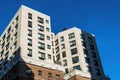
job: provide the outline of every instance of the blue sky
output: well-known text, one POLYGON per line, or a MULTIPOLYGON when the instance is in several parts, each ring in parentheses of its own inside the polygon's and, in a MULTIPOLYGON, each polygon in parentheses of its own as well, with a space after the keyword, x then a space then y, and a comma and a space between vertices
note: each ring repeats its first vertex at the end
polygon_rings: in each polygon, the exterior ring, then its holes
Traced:
POLYGON ((4 29, 5 29, 9 22, 12 18, 18 9, 21 5, 25 5, 39 11, 48 15, 51 16, 51 23, 52 31, 56 33, 60 32, 64 27, 69 28, 75 26, 83 30, 93 34, 96 36, 96 39, 102 62, 105 74, 109 75, 111 78, 111 80, 119 80, 120 64, 120 46, 119 48, 120 42, 120 0, 0 0, 0 33, 1 35, 4 29))

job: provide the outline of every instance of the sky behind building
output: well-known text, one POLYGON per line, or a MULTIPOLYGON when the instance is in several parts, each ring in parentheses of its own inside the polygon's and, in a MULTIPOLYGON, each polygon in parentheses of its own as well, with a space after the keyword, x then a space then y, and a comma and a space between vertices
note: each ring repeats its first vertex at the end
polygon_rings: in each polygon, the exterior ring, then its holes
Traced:
POLYGON ((31 8, 46 14, 50 16, 51 18, 51 23, 52 31, 56 33, 60 32, 64 27, 69 28, 76 26, 77 27, 85 31, 95 35, 96 37, 98 48, 101 58, 103 66, 105 73, 106 74, 110 75, 111 79, 112 80, 117 80, 119 79, 120 65, 120 56, 119 52, 120 48, 119 46, 120 42, 120 14, 120 1, 118 0, 28 0, 1 0, 0 3, 0 34, 2 34, 2 33, 14 15, 21 5, 25 5, 31 8))

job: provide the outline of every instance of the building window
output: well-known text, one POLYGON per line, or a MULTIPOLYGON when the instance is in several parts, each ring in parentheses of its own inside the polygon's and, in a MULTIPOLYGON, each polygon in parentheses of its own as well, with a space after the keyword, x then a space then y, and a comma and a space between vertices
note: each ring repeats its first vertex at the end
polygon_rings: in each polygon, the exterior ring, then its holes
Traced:
POLYGON ((38 37, 40 40, 44 40, 45 38, 44 34, 38 33, 38 37))
POLYGON ((62 52, 62 56, 63 58, 66 57, 66 52, 64 52, 66 51, 62 52))
POLYGON ((81 70, 80 65, 76 65, 78 66, 74 66, 73 68, 79 70, 81 70))
POLYGON ((40 17, 38 17, 38 22, 43 24, 44 23, 44 19, 40 17))
POLYGON ((78 53, 77 48, 73 48, 72 50, 71 48, 71 54, 73 55, 77 53, 77 51, 78 53))
POLYGON ((32 19, 32 14, 30 13, 28 13, 28 18, 31 19, 32 19))
POLYGON ((84 53, 87 57, 88 55, 88 50, 84 49, 83 50, 84 53))
POLYGON ((50 36, 47 36, 47 40, 50 40, 50 36))
POLYGON ((9 34, 11 30, 11 26, 10 26, 7 31, 9 34))
POLYGON ((32 27, 32 22, 30 21, 28 21, 28 27, 32 27))
POLYGON ((67 60, 63 60, 63 66, 67 66, 67 60))
POLYGON ((38 42, 38 48, 44 50, 45 50, 45 44, 40 42, 38 42))
POLYGON ((31 46, 32 46, 32 39, 28 39, 28 45, 31 46))
POLYGON ((47 49, 51 49, 51 46, 49 45, 47 45, 47 49))
POLYGON ((48 78, 52 78, 52 73, 48 73, 48 78))
POLYGON ((17 22, 19 20, 19 16, 17 16, 16 19, 17 22))
POLYGON ((66 75, 68 72, 69 74, 69 71, 67 67, 65 70, 66 75))
POLYGON ((90 59, 86 57, 85 58, 85 62, 88 64, 90 64, 90 59))
POLYGON ((65 44, 61 44, 61 49, 65 49, 65 44))
POLYGON ((72 59, 73 64, 74 63, 78 63, 79 61, 79 60, 78 56, 74 57, 72 59))
POLYGON ((81 34, 80 35, 81 37, 80 38, 84 40, 85 40, 85 35, 81 34))
POLYGON ((95 68, 96 75, 100 76, 101 74, 99 69, 97 68, 95 68))
POLYGON ((28 29, 28 36, 32 36, 32 30, 28 29))
POLYGON ((15 30, 19 29, 18 28, 18 22, 15 26, 15 30))
POLYGON ((76 45, 76 41, 74 40, 72 41, 70 41, 70 47, 75 46, 76 45))
POLYGON ((51 55, 49 53, 48 55, 48 59, 51 59, 51 55))
POLYGON ((55 45, 58 45, 58 38, 55 42, 55 45))
POLYGON ((87 47, 86 42, 82 41, 82 45, 83 47, 87 47))
POLYGON ((93 43, 93 39, 90 37, 88 37, 88 41, 89 43, 93 43))
POLYGON ((56 75, 56 80, 60 80, 60 75, 56 75))
POLYGON ((39 52, 39 54, 38 58, 42 60, 45 60, 45 53, 39 52))
POLYGON ((92 68, 89 66, 87 66, 87 71, 91 73, 92 73, 92 68))
POLYGON ((64 41, 64 37, 62 37, 64 36, 60 37, 60 41, 63 42, 64 41))
POLYGON ((38 76, 42 76, 42 71, 38 70, 38 76))
POLYGON ((49 20, 46 20, 46 23, 49 24, 49 20))
POLYGON ((44 26, 40 25, 38 25, 38 30, 40 31, 44 31, 44 26))
POLYGON ((90 49, 92 50, 96 49, 94 47, 94 45, 90 44, 90 49))
POLYGON ((68 33, 69 39, 75 38, 75 34, 73 33, 69 34, 68 33))
POLYGON ((60 54, 59 53, 56 57, 58 62, 60 59, 60 54))
POLYGON ((3 40, 3 42, 6 36, 6 34, 4 34, 2 38, 3 40))
POLYGON ((46 28, 46 31, 49 32, 50 31, 49 28, 46 28))
POLYGON ((91 56, 94 58, 96 58, 96 53, 95 52, 91 52, 91 56))
POLYGON ((93 60, 93 64, 96 66, 98 66, 98 61, 97 60, 93 60))
POLYGON ((60 52, 59 51, 59 45, 56 49, 56 53, 60 52))
POLYGON ((31 75, 32 72, 30 68, 26 68, 26 75, 31 75))
POLYGON ((10 45, 10 44, 9 42, 6 46, 6 50, 8 50, 8 49, 10 45))
POLYGON ((27 49, 27 56, 32 57, 32 49, 27 49))
POLYGON ((10 33, 7 37, 7 41, 11 40, 10 39, 10 33))

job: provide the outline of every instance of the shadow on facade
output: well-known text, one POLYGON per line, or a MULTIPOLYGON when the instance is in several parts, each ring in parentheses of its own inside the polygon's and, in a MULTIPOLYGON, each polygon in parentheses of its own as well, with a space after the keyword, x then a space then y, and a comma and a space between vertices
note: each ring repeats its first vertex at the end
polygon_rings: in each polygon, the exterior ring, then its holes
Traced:
POLYGON ((4 70, 2 72, 2 76, 1 80, 35 80, 34 77, 34 75, 31 69, 20 57, 20 48, 16 51, 15 51, 13 56, 12 57, 11 56, 9 60, 5 59, 7 60, 3 60, 4 64, 4 66, 2 70, 4 70))

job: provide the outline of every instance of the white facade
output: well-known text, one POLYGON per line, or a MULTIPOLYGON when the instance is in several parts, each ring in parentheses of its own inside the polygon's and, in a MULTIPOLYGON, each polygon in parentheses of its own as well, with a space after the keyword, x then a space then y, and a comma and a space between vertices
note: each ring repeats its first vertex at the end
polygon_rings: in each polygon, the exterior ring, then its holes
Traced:
POLYGON ((19 61, 23 61, 27 63, 33 64, 44 67, 54 69, 63 71, 64 70, 62 66, 56 64, 55 65, 53 61, 54 43, 54 33, 51 32, 51 27, 50 18, 49 16, 34 10, 27 7, 23 5, 22 5, 9 24, 5 30, 2 34, 0 38, 0 45, 1 43, 0 50, 1 54, 0 61, 0 74, 4 75, 3 74, 3 71, 5 75, 12 67, 13 66, 19 61))
POLYGON ((101 64, 98 51, 97 48, 94 36, 79 29, 75 27, 70 29, 69 29, 61 32, 56 35, 55 39, 56 51, 56 55, 57 61, 61 62, 64 67, 65 71, 65 73, 69 73, 71 70, 76 69, 80 70, 82 72, 87 74, 88 75, 92 75, 89 77, 92 77, 94 79, 98 79, 98 77, 104 77, 104 75, 101 64), (63 47, 64 45, 64 49, 63 47))

